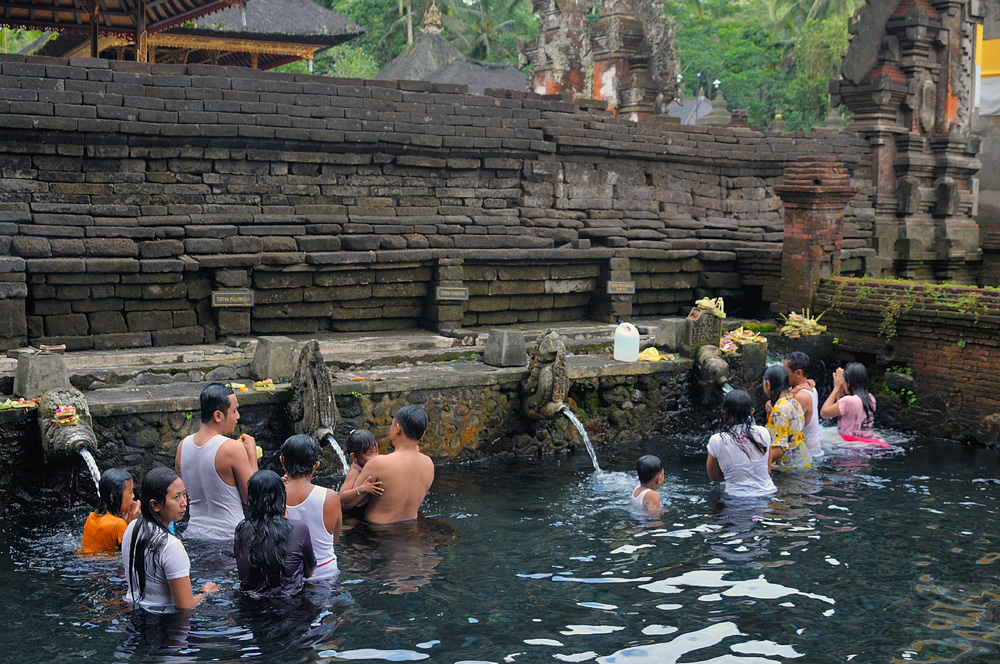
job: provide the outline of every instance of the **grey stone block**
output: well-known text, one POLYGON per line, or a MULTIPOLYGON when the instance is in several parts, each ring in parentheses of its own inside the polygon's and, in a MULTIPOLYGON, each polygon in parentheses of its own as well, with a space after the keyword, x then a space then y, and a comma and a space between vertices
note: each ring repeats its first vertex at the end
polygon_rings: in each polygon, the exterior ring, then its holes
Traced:
POLYGON ((63 356, 59 354, 29 354, 25 353, 18 356, 14 385, 14 395, 19 397, 28 398, 40 397, 46 391, 58 388, 70 388, 70 383, 63 356))
POLYGON ((494 329, 490 331, 484 354, 484 363, 490 366, 509 367, 526 365, 528 361, 524 336, 522 331, 494 329))
POLYGON ((687 337, 687 320, 684 318, 667 318, 659 320, 655 333, 654 342, 655 347, 660 350, 679 351, 682 347, 687 337))
POLYGON ((263 336, 258 338, 257 345, 251 365, 251 377, 255 380, 263 380, 269 377, 276 382, 290 380, 293 376, 296 369, 297 353, 299 345, 295 340, 282 336, 263 336))

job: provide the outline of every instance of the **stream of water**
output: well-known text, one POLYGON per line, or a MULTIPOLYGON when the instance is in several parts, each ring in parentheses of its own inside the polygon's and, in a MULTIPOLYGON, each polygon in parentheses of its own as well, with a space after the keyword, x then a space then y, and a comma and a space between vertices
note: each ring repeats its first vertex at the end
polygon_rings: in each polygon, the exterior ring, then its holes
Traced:
POLYGON ((569 408, 563 408, 560 412, 567 417, 578 431, 584 443, 589 456, 593 464, 594 470, 599 472, 602 470, 599 464, 595 450, 591 442, 584 426, 580 420, 571 412, 569 408))

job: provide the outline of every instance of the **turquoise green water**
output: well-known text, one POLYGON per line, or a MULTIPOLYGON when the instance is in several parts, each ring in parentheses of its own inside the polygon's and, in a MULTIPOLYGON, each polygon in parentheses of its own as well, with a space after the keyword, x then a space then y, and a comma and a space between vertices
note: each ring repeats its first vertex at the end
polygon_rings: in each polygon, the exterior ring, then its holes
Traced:
POLYGON ((338 548, 342 582, 283 603, 255 603, 239 598, 231 556, 222 550, 189 546, 196 583, 215 579, 223 589, 189 619, 129 614, 121 604, 122 574, 117 559, 91 559, 74 556, 87 509, 8 520, 1 531, 0 651, 9 662, 331 662, 344 661, 688 663, 1000 661, 1000 592, 995 585, 1000 559, 1000 524, 997 520, 998 468, 996 453, 931 440, 901 441, 899 451, 876 457, 854 449, 836 449, 817 471, 779 480, 779 499, 739 504, 727 502, 704 475, 704 438, 655 440, 598 452, 604 473, 594 474, 587 454, 467 467, 441 467, 419 525, 407 532, 352 530, 338 548), (639 522, 624 509, 634 483, 633 460, 641 453, 658 453, 668 468, 662 491, 668 513, 657 521, 639 522))

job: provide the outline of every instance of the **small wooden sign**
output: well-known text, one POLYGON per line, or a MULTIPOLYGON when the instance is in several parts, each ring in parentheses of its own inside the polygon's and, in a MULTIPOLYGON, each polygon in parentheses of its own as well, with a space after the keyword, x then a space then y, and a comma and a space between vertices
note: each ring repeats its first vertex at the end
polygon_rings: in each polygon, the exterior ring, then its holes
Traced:
POLYGON ((252 307, 254 303, 254 292, 249 290, 242 290, 238 291, 212 291, 212 307, 252 307))
POLYGON ((436 299, 439 301, 467 301, 469 298, 469 289, 464 287, 442 287, 440 286, 436 288, 436 299))
POLYGON ((633 295, 636 291, 634 282, 630 281, 626 282, 622 281, 609 281, 607 284, 607 293, 613 295, 633 295))

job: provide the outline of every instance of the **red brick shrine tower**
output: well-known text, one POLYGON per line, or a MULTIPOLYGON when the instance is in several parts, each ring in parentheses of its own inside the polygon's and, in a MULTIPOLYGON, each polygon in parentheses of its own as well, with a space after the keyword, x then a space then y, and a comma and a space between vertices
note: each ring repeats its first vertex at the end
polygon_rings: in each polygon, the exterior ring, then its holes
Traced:
POLYGON ((870 0, 857 14, 840 81, 830 81, 831 103, 846 105, 855 116, 849 129, 865 135, 871 147, 875 236, 875 246, 880 256, 892 261, 892 271, 899 276, 930 281, 975 282, 981 258, 979 231, 974 219, 978 180, 974 177, 980 168, 978 139, 970 136, 972 101, 974 26, 983 19, 979 0, 870 0))

